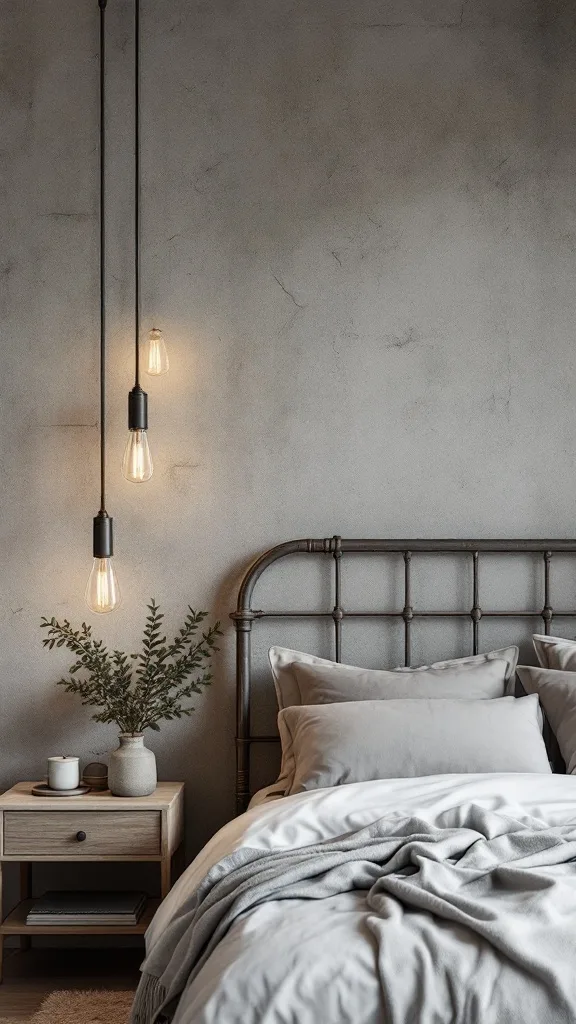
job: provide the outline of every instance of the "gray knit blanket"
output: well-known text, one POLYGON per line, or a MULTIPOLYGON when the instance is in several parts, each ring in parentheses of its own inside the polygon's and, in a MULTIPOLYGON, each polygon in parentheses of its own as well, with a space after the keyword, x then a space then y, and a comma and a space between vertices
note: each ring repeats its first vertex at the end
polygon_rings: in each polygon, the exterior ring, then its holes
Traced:
MULTIPOLYGON (((210 870, 192 896, 182 905, 146 959, 131 1018, 132 1024, 204 1020, 196 1009, 190 1017, 185 1010, 208 970, 213 952, 239 919, 270 902, 282 900, 286 915, 303 900, 319 904, 343 893, 359 892, 376 951, 375 962, 381 993, 380 1019, 388 1024, 454 1022, 465 1024, 573 1024, 576 1020, 576 825, 549 827, 537 818, 518 820, 471 804, 462 828, 437 828, 417 818, 387 816, 356 832, 310 846, 272 852, 244 847, 224 858, 210 870)), ((237 1020, 260 1020, 265 1015, 247 1004, 237 1020)), ((285 1019, 308 1022, 304 1008, 289 1015, 285 1019)), ((254 944, 253 971, 259 971, 258 943, 254 944)), ((223 1010, 218 1022, 226 1024, 229 1018, 223 1010)), ((357 1020, 365 1020, 359 1007, 357 1020)))

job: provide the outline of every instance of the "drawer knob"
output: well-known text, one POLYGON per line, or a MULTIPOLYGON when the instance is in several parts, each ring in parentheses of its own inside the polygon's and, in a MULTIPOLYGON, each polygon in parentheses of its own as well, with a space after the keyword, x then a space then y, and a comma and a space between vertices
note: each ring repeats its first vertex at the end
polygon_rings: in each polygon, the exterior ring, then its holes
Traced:
POLYGON ((76 838, 78 842, 82 842, 86 840, 87 837, 85 832, 81 830, 76 833, 76 838))

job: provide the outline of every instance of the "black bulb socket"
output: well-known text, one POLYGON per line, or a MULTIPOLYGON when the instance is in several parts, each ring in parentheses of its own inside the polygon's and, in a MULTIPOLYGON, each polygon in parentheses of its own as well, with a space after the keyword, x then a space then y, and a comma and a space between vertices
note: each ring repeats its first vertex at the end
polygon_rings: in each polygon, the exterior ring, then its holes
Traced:
POLYGON ((148 395, 140 386, 136 385, 129 393, 128 400, 128 426, 130 430, 148 430, 148 395))
POLYGON ((113 519, 105 511, 101 511, 93 518, 93 558, 108 558, 113 556, 113 519))

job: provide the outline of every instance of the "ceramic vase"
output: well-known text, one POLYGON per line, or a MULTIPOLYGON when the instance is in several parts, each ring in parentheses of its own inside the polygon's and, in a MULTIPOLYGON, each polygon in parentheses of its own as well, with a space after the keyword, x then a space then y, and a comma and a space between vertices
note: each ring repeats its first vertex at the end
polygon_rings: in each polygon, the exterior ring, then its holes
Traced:
POLYGON ((150 795, 154 792, 157 782, 156 761, 154 753, 144 746, 144 738, 142 733, 138 734, 119 734, 119 747, 111 753, 109 760, 108 779, 110 791, 114 796, 129 797, 138 797, 150 795))

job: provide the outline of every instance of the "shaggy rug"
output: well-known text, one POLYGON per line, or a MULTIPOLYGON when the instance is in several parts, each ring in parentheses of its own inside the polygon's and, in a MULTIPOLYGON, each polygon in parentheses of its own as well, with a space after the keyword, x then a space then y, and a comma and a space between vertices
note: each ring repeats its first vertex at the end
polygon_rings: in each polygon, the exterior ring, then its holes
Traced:
MULTIPOLYGON (((45 999, 37 1012, 28 1020, 30 1024, 128 1024, 130 1010, 135 992, 109 990, 99 991, 60 990, 52 993, 45 999)), ((24 1024, 23 1018, 0 1018, 0 1024, 24 1024)))

